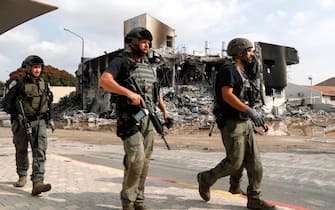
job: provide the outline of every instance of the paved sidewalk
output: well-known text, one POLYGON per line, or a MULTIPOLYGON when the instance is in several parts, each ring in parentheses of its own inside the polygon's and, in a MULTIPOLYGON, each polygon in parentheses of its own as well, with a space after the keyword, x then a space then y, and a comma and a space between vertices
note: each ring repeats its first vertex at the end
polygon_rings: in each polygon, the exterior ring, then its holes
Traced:
MULTIPOLYGON (((34 197, 30 195, 32 186, 30 181, 24 188, 16 188, 12 185, 17 179, 15 168, 15 154, 14 147, 10 139, 0 138, 0 210, 23 210, 27 209, 36 210, 44 210, 65 209, 72 210, 79 209, 84 210, 107 209, 121 209, 120 205, 119 194, 121 187, 123 171, 115 168, 80 161, 59 155, 66 146, 67 153, 76 152, 84 152, 90 148, 86 145, 78 143, 71 143, 54 140, 49 141, 49 150, 47 155, 46 174, 46 178, 45 182, 53 184, 50 192, 44 193, 38 197, 34 197), (83 148, 80 150, 76 149, 70 150, 71 144, 75 144, 77 148, 83 148)), ((158 177, 149 177, 146 186, 146 205, 151 209, 171 210, 184 209, 195 210, 214 209, 245 210, 246 203, 246 199, 240 196, 234 196, 229 193, 222 191, 213 191, 211 201, 207 203, 201 200, 198 194, 197 187, 192 184, 179 182, 176 180, 165 180, 158 177)), ((115 148, 115 150, 120 150, 121 146, 113 146, 109 145, 108 149, 115 148)), ((285 207, 280 207, 277 209, 292 209, 285 207)))

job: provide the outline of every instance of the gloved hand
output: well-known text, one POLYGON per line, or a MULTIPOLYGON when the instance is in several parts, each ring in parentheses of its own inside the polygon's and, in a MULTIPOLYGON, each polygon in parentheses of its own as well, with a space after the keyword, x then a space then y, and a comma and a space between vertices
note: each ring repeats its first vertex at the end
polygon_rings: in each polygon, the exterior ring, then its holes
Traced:
POLYGON ((52 119, 48 121, 48 125, 49 124, 52 131, 53 133, 55 130, 55 125, 53 120, 52 119))
POLYGON ((246 114, 251 118, 257 128, 258 127, 263 126, 265 123, 265 121, 261 114, 260 114, 254 110, 250 108, 249 108, 245 111, 245 115, 246 114))

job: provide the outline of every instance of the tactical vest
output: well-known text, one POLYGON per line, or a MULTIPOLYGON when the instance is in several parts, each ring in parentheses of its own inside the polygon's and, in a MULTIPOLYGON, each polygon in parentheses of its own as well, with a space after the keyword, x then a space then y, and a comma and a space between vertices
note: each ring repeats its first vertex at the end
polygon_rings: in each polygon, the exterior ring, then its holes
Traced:
POLYGON ((249 107, 253 108, 256 104, 260 102, 260 93, 259 82, 260 82, 257 78, 251 79, 250 78, 249 74, 245 73, 247 72, 242 72, 238 71, 242 79, 243 83, 243 84, 240 95, 239 97, 241 101, 248 105, 249 107))
MULTIPOLYGON (((142 91, 145 95, 147 97, 155 103, 157 103, 159 95, 158 86, 156 75, 154 71, 148 62, 143 61, 141 62, 137 62, 130 57, 124 52, 122 55, 123 63, 121 67, 121 70, 116 80, 119 84, 135 92, 133 85, 129 83, 128 78, 133 77, 142 91)), ((123 111, 128 105, 126 96, 118 96, 117 102, 123 111)), ((130 111, 132 109, 130 105, 130 111)))
POLYGON ((236 66, 237 73, 238 72, 241 77, 243 83, 239 97, 240 100, 247 105, 250 106, 250 102, 253 100, 250 98, 251 86, 250 81, 249 81, 247 76, 244 72, 240 71, 236 66))
POLYGON ((16 99, 16 106, 18 111, 19 109, 19 100, 22 100, 22 103, 25 114, 28 117, 32 117, 37 115, 38 114, 43 114, 47 112, 48 108, 48 95, 47 91, 49 91, 48 86, 47 88, 46 84, 43 79, 40 79, 37 84, 35 83, 25 83, 24 86, 23 94, 16 99))
MULTIPOLYGON (((247 105, 252 108, 255 106, 258 96, 257 96, 259 93, 257 88, 256 90, 256 87, 249 78, 247 74, 245 72, 238 70, 238 68, 235 69, 239 72, 239 73, 242 79, 243 83, 239 98, 241 101, 247 105)), ((240 116, 241 119, 247 119, 249 118, 246 114, 241 112, 239 116, 240 116)))
POLYGON ((150 64, 142 63, 136 63, 136 68, 132 71, 130 71, 130 76, 134 78, 144 94, 152 100, 155 96, 153 95, 155 91, 154 90, 154 85, 157 81, 152 68, 148 65, 150 64))

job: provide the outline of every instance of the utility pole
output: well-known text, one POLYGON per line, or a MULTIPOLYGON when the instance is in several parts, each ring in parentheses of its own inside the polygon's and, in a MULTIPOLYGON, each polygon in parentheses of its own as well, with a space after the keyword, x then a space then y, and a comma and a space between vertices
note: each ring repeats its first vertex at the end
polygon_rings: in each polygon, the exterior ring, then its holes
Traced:
POLYGON ((310 103, 312 106, 313 102, 312 89, 312 76, 309 76, 308 78, 310 81, 310 103))
POLYGON ((81 69, 80 82, 80 86, 82 98, 82 109, 85 110, 86 110, 86 102, 84 94, 84 62, 84 38, 78 34, 70 30, 71 29, 64 28, 64 30, 68 32, 81 39, 82 45, 81 54, 80 71, 81 69))

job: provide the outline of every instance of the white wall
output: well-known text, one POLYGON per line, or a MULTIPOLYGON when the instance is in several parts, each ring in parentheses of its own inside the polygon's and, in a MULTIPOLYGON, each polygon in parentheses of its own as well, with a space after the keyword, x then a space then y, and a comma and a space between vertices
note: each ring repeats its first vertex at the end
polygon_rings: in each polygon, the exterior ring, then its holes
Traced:
POLYGON ((305 101, 305 105, 308 104, 310 104, 312 102, 312 104, 319 104, 324 103, 321 91, 315 90, 310 89, 303 86, 290 83, 288 83, 286 88, 285 89, 285 95, 288 100, 300 100, 304 99, 305 101), (311 99, 311 94, 312 96, 312 101, 311 99))
POLYGON ((76 87, 70 87, 66 86, 68 87, 62 86, 51 86, 51 92, 53 93, 54 97, 53 103, 58 103, 61 97, 67 96, 68 95, 72 92, 76 90, 76 87))

